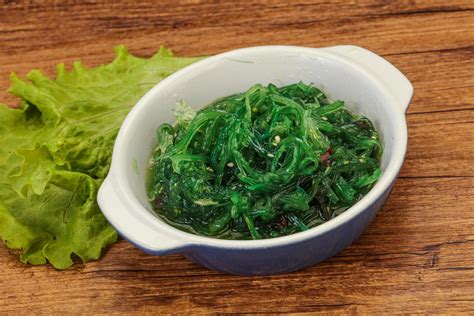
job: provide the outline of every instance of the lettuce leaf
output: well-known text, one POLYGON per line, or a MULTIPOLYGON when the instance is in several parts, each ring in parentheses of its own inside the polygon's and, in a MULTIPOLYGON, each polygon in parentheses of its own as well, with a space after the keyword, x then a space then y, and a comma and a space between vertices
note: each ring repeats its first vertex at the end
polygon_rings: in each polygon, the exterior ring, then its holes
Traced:
POLYGON ((111 63, 89 69, 80 62, 74 62, 71 72, 62 64, 57 65, 57 74, 54 80, 47 78, 38 70, 31 71, 27 76, 28 82, 22 80, 13 73, 11 77, 12 84, 9 91, 20 98, 20 107, 15 109, 0 103, 0 236, 8 247, 21 250, 20 261, 33 264, 44 264, 49 261, 55 268, 64 269, 73 265, 73 255, 78 256, 84 262, 100 258, 103 249, 116 241, 118 235, 102 215, 96 202, 97 191, 109 168, 113 144, 119 128, 126 115, 136 102, 154 85, 177 70, 199 59, 174 57, 170 50, 162 48, 151 58, 145 59, 130 55, 123 46, 117 46, 116 57, 111 63))

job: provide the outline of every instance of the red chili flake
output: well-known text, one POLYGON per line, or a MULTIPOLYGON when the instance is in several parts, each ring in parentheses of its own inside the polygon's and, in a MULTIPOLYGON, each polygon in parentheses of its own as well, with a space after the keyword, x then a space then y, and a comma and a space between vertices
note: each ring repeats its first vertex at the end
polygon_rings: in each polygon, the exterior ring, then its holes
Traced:
POLYGON ((331 148, 329 148, 325 153, 320 155, 321 160, 327 165, 331 164, 330 157, 334 152, 335 151, 331 148))
POLYGON ((274 227, 277 229, 281 229, 289 225, 289 220, 285 213, 274 223, 274 227))

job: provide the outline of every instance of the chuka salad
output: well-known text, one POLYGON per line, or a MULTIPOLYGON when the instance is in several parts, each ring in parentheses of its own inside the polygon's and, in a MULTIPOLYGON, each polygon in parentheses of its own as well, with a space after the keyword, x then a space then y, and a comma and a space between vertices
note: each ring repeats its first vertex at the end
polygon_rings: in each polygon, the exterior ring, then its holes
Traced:
POLYGON ((279 88, 271 83, 267 87, 257 84, 247 91, 220 99, 196 112, 189 108, 184 102, 180 102, 176 111, 176 125, 164 124, 159 127, 157 133, 158 145, 152 156, 149 179, 149 198, 158 215, 173 226, 192 233, 226 239, 257 239, 278 237, 306 230, 327 221, 343 212, 367 193, 381 175, 380 162, 382 147, 378 134, 370 120, 365 117, 355 115, 345 108, 343 100, 332 101, 318 88, 301 82, 279 88))

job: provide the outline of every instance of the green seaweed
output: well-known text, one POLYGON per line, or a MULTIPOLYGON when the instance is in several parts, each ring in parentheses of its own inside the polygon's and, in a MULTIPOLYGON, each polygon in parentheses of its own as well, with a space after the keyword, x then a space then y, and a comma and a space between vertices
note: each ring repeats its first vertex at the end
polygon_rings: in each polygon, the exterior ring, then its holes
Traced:
POLYGON ((195 113, 181 101, 178 108, 176 125, 163 124, 157 131, 158 146, 154 152, 149 173, 149 198, 158 215, 170 224, 182 230, 201 235, 227 239, 257 239, 278 237, 306 230, 325 222, 340 214, 359 200, 370 190, 381 174, 380 161, 383 149, 377 132, 369 119, 352 114, 340 100, 332 101, 318 88, 301 82, 279 88, 272 84, 265 87, 258 83, 247 91, 220 99, 195 113))

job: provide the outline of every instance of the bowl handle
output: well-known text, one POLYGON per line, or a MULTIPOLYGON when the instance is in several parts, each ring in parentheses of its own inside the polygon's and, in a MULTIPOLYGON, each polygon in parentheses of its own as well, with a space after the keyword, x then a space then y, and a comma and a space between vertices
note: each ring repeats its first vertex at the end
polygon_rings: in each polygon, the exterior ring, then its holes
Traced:
POLYGON ((324 49, 347 58, 357 63, 377 78, 388 89, 395 99, 401 110, 405 113, 413 95, 413 86, 403 73, 402 73, 394 66, 390 62, 370 51, 361 47, 350 45, 343 45, 325 48, 324 49))
MULTIPOLYGON (((109 222, 118 232, 121 236, 139 248, 148 253, 155 255, 164 255, 178 252, 187 246, 187 243, 178 236, 171 230, 165 232, 151 223, 157 221, 151 213, 138 212, 136 203, 127 199, 125 195, 121 193, 119 188, 115 185, 113 177, 109 174, 100 187, 97 198, 100 209, 109 222)), ((163 229, 168 229, 164 225, 163 229)))

